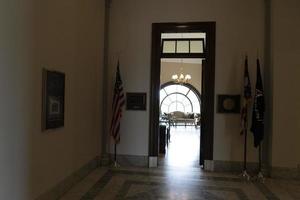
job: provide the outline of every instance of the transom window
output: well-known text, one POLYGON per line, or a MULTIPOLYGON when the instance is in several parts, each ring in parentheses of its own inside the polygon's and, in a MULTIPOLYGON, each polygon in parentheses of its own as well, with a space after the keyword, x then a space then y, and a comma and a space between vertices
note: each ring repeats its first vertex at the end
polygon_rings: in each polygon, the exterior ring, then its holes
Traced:
POLYGON ((168 113, 176 111, 179 111, 187 113, 200 113, 200 98, 194 90, 189 85, 175 84, 171 84, 161 88, 160 93, 160 103, 161 113, 168 113))
POLYGON ((169 39, 162 39, 161 56, 163 58, 185 57, 202 58, 206 57, 205 56, 204 38, 187 38, 171 39, 167 38, 169 39))

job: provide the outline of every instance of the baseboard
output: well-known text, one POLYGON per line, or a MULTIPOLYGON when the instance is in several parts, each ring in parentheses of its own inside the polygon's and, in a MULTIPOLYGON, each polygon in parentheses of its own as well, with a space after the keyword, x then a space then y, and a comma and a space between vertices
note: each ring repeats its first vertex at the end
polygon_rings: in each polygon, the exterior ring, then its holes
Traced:
POLYGON ((110 155, 107 153, 105 153, 101 155, 100 165, 102 166, 106 166, 107 167, 111 164, 110 155))
MULTIPOLYGON (((220 172, 242 172, 243 168, 243 162, 234 161, 230 161, 210 160, 205 160, 205 170, 209 171, 220 172)), ((297 168, 292 168, 276 167, 266 168, 264 165, 262 168, 264 175, 269 176, 272 178, 287 179, 291 179, 300 180, 300 166, 297 168)), ((247 171, 251 173, 256 173, 258 170, 258 163, 253 162, 249 162, 248 164, 247 162, 247 171)))
MULTIPOLYGON (((229 161, 213 160, 211 165, 214 165, 209 167, 213 169, 212 171, 217 172, 242 172, 244 167, 243 166, 243 162, 235 161, 229 161)), ((247 171, 250 172, 257 172, 258 168, 258 163, 252 162, 248 162, 247 165, 247 171)))
MULTIPOLYGON (((148 156, 129 155, 117 155, 117 163, 123 167, 148 167, 148 156)), ((111 162, 112 163, 114 159, 114 155, 112 154, 110 154, 110 158, 111 162)))
POLYGON ((158 157, 156 156, 149 156, 148 159, 148 164, 149 162, 148 167, 150 168, 154 168, 158 167, 158 157))
POLYGON ((300 166, 297 167, 299 168, 294 168, 278 167, 271 167, 270 175, 272 178, 285 179, 291 179, 300 180, 300 166))
POLYGON ((214 161, 212 160, 204 160, 204 170, 207 171, 214 171, 214 161))
POLYGON ((36 200, 51 200, 58 199, 61 197, 68 191, 76 184, 82 180, 85 177, 92 171, 98 167, 99 167, 100 163, 100 159, 99 157, 95 157, 95 158, 87 163, 79 169, 63 180, 57 184, 57 185, 50 189, 46 192, 39 196, 36 200))

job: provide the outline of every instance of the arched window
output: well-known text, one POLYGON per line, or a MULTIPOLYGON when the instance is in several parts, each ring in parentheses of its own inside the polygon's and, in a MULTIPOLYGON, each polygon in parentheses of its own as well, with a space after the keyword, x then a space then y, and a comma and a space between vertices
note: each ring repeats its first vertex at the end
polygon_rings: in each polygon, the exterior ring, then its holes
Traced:
POLYGON ((160 105, 161 113, 168 113, 176 111, 179 111, 187 113, 200 113, 200 98, 199 93, 193 86, 189 84, 185 84, 167 83, 162 86, 160 92, 160 105))

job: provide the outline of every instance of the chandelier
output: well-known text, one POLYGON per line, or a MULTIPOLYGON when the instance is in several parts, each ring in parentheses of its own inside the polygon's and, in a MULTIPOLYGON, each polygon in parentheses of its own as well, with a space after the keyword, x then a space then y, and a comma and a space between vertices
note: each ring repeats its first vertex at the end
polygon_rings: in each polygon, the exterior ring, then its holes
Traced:
POLYGON ((181 75, 175 74, 172 75, 172 80, 177 83, 189 83, 187 82, 191 79, 191 75, 189 74, 183 75, 185 74, 181 73, 179 74, 181 75))
POLYGON ((191 75, 189 74, 184 74, 183 71, 183 61, 181 58, 181 62, 180 73, 176 74, 173 74, 172 77, 171 77, 174 82, 179 83, 188 83, 189 80, 191 80, 191 75))

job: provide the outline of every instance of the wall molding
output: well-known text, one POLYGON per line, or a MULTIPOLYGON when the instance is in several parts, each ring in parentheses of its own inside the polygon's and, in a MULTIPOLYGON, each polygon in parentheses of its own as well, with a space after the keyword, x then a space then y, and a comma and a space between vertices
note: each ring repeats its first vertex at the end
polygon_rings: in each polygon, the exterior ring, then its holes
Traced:
POLYGON ((47 191, 35 199, 38 200, 49 200, 58 199, 61 197, 75 185, 88 175, 91 172, 95 169, 100 166, 100 157, 98 156, 93 159, 87 163, 67 177, 58 183, 47 191))
POLYGON ((273 124, 273 74, 272 51, 272 30, 271 32, 272 26, 272 13, 271 9, 272 5, 272 0, 264 0, 264 10, 265 14, 264 19, 264 50, 262 56, 264 56, 263 71, 264 69, 264 82, 263 82, 265 90, 264 89, 265 99, 265 122, 264 120, 265 125, 264 129, 265 137, 264 141, 262 143, 262 156, 263 164, 270 169, 271 165, 272 155, 272 146, 273 124))
MULTIPOLYGON (((205 160, 205 170, 207 171, 220 172, 228 172, 235 173, 242 172, 243 168, 243 162, 239 161, 232 161, 212 160, 205 160)), ((269 169, 268 165, 263 165, 262 168, 264 175, 275 179, 289 179, 300 180, 300 164, 297 168, 277 167, 270 167, 269 169)), ((258 163, 256 162, 248 162, 247 165, 247 171, 252 174, 252 173, 256 173, 258 170, 258 163)))
MULTIPOLYGON (((240 174, 243 170, 243 162, 241 161, 227 161, 217 160, 213 160, 210 167, 214 172, 240 172, 240 174)), ((251 173, 257 172, 258 168, 258 163, 256 162, 248 162, 247 165, 247 171, 251 173)))
POLYGON ((298 168, 294 168, 280 167, 271 167, 270 174, 271 178, 280 179, 291 179, 300 180, 300 166, 299 164, 298 168))
POLYGON ((102 121, 103 119, 102 128, 102 147, 101 145, 102 153, 103 157, 105 157, 104 162, 106 161, 108 149, 109 140, 108 133, 109 128, 108 123, 109 125, 108 115, 109 109, 107 96, 108 92, 108 80, 109 82, 108 75, 108 59, 109 39, 110 18, 110 10, 112 2, 112 0, 105 0, 105 8, 104 13, 105 11, 104 18, 104 33, 103 40, 104 44, 103 45, 103 60, 102 77, 101 75, 102 81, 102 94, 104 98, 102 98, 102 121))
MULTIPOLYGON (((132 155, 117 155, 117 163, 122 167, 148 167, 148 156, 132 155)), ((110 154, 110 163, 113 163, 114 161, 114 154, 110 154)))

